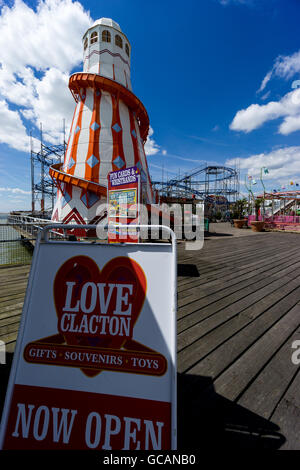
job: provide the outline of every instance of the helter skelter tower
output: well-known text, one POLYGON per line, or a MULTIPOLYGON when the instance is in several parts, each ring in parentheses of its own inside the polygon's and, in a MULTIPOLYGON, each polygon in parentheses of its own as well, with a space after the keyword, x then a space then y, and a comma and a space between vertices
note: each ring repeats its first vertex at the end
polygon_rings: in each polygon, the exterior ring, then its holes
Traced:
POLYGON ((107 176, 109 172, 120 170, 136 165, 143 172, 146 179, 146 203, 152 203, 153 194, 144 146, 149 130, 149 119, 145 108, 142 103, 131 91, 130 68, 131 47, 129 41, 116 22, 106 18, 100 18, 83 35, 83 72, 73 74, 69 80, 69 87, 76 103, 67 147, 63 164, 53 165, 50 169, 50 175, 58 187, 57 200, 51 219, 63 223, 96 223, 99 219, 97 212, 98 205, 106 201, 107 176))

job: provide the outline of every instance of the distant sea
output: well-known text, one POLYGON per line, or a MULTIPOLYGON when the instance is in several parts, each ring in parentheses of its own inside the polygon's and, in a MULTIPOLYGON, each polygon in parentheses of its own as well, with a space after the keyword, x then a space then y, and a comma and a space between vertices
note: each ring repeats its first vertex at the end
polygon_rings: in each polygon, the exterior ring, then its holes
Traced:
POLYGON ((9 214, 5 213, 0 213, 0 223, 6 223, 7 219, 7 218, 9 214))
POLYGON ((7 219, 9 214, 0 213, 0 265, 23 264, 27 264, 31 262, 32 255, 31 251, 27 248, 18 240, 21 238, 20 235, 14 228, 7 225, 7 219))

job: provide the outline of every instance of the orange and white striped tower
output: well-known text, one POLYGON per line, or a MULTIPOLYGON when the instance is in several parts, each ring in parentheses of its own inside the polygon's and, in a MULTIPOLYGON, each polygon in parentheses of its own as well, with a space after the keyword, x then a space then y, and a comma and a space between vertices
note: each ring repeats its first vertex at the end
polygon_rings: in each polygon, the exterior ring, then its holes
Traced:
POLYGON ((100 203, 106 202, 107 192, 107 176, 109 172, 124 169, 135 165, 145 173, 147 184, 147 203, 153 202, 153 195, 144 146, 149 130, 149 119, 143 103, 131 92, 130 68, 131 46, 126 36, 121 30, 119 25, 111 19, 101 18, 94 23, 83 36, 83 72, 73 74, 69 80, 69 87, 76 104, 67 147, 63 164, 55 165, 50 168, 50 174, 58 187, 58 196, 51 219, 63 223, 94 223, 98 222, 97 209, 100 203))

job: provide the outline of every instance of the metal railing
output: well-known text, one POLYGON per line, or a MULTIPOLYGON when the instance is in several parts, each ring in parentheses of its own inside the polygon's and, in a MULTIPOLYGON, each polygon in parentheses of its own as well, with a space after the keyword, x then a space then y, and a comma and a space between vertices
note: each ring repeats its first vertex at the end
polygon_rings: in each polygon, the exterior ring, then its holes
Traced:
POLYGON ((3 223, 0 226, 0 266, 22 264, 30 264, 34 247, 33 243, 35 239, 31 238, 26 238, 22 236, 18 229, 18 227, 13 224, 3 223))
MULTIPOLYGON (((40 233, 48 226, 52 226, 47 231, 47 240, 52 241, 86 241, 88 242, 107 243, 107 225, 103 225, 103 229, 106 234, 106 237, 101 238, 97 233, 96 229, 97 225, 73 225, 56 223, 50 220, 21 214, 10 214, 5 222, 0 224, 0 267, 3 266, 21 264, 30 264, 36 241, 40 233)), ((169 238, 159 234, 158 239, 165 238, 169 238)), ((145 238, 144 242, 151 240, 151 236, 145 238)), ((151 226, 152 230, 157 226, 151 226)), ((140 228, 149 226, 146 226, 139 226, 140 228)))
MULTIPOLYGON (((300 224, 300 216, 282 215, 275 215, 271 216, 266 216, 265 215, 264 220, 266 223, 283 223, 300 224)), ((251 221, 255 221, 256 217, 255 215, 251 215, 249 217, 248 215, 249 224, 251 221)), ((263 220, 262 216, 258 216, 258 220, 261 221, 263 220)))
MULTIPOLYGON (((26 215, 10 214, 5 222, 6 223, 0 223, 0 266, 17 265, 22 264, 30 264, 36 240, 40 231, 47 225, 53 224, 53 221, 26 215)), ((51 233, 51 238, 54 239, 63 237, 64 235, 54 230, 51 233)))

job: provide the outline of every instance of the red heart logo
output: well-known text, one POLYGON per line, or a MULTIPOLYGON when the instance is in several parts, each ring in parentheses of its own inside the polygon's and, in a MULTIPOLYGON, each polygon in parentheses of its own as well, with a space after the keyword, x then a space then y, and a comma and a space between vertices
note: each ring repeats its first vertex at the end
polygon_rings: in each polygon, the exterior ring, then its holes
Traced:
MULTIPOLYGON (((85 346, 114 349, 120 349, 126 341, 132 339, 133 329, 142 309, 146 294, 147 285, 145 274, 137 262, 127 257, 118 257, 111 260, 100 271, 94 260, 86 256, 76 256, 66 261, 57 272, 54 282, 54 298, 58 322, 58 330, 64 338, 66 343, 71 346, 85 346)), ((91 377, 96 375, 101 371, 97 370, 81 369, 87 375, 91 377)))

